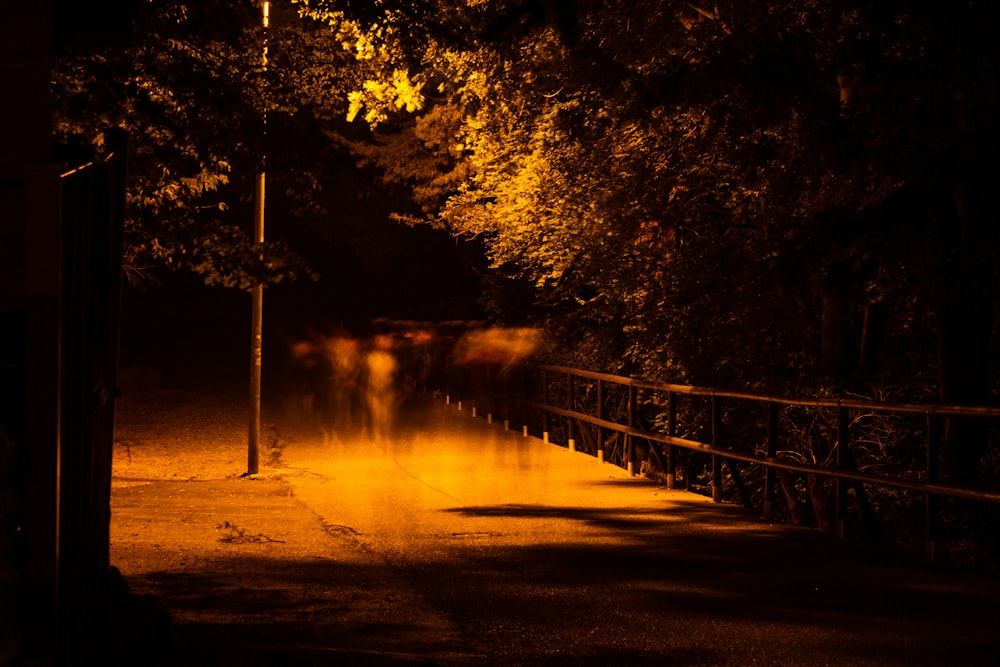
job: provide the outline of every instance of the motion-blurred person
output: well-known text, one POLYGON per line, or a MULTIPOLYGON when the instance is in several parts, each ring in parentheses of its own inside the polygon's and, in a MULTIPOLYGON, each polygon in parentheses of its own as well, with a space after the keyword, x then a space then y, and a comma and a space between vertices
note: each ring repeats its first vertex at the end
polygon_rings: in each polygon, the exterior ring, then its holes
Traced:
POLYGON ((357 340, 343 335, 335 335, 322 338, 319 344, 324 357, 326 372, 322 402, 318 407, 320 415, 319 423, 325 443, 329 443, 336 437, 356 428, 359 409, 357 398, 360 388, 361 365, 360 346, 357 340))
POLYGON ((325 393, 324 386, 327 373, 325 360, 320 350, 313 340, 291 340, 288 348, 290 360, 285 372, 287 376, 284 381, 286 385, 282 392, 282 403, 285 414, 295 423, 310 430, 319 428, 319 416, 318 405, 325 393))
POLYGON ((373 338, 372 345, 365 358, 365 365, 367 373, 367 392, 366 396, 369 416, 370 434, 375 441, 385 440, 390 434, 393 426, 396 403, 395 377, 398 364, 392 352, 392 337, 387 335, 378 335, 373 338))

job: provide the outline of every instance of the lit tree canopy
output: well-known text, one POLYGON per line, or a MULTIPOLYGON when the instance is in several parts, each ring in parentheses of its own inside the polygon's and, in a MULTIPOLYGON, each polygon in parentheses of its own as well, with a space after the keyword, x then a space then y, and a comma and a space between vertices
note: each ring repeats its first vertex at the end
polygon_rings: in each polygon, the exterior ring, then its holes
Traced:
POLYGON ((890 344, 920 353, 923 331, 933 331, 958 285, 991 285, 995 239, 982 222, 969 222, 986 243, 954 246, 955 189, 972 194, 995 145, 994 47, 988 29, 996 11, 985 1, 944 8, 877 2, 734 3, 642 2, 375 2, 354 13, 346 2, 300 0, 303 15, 327 22, 365 66, 364 83, 349 93, 350 115, 375 125, 375 143, 356 150, 384 170, 387 182, 412 188, 420 210, 403 215, 482 239, 495 268, 531 281, 540 307, 571 332, 592 331, 595 348, 619 341, 601 362, 662 373, 664 369, 714 383, 800 382, 803 372, 829 370, 834 376, 878 380, 904 360, 877 355, 890 344), (955 277, 942 280, 945 266, 955 268, 955 277))

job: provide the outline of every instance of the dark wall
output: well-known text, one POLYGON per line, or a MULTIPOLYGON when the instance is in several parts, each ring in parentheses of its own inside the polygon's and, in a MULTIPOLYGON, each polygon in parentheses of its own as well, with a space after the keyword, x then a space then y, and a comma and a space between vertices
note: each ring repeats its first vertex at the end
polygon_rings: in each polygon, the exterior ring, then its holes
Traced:
MULTIPOLYGON (((54 162, 51 106, 49 59, 64 45, 104 45, 126 41, 131 2, 109 1, 34 0, 5 3, 0 28, 0 90, 4 91, 4 104, 0 105, 0 381, 0 664, 53 664, 60 655, 60 600, 58 590, 60 524, 57 484, 60 410, 83 410, 80 396, 68 401, 62 393, 60 344, 75 333, 64 330, 61 272, 70 244, 61 231, 61 213, 57 193, 60 176, 68 166, 54 162)), ((89 657, 82 653, 75 659, 85 662, 89 657)))

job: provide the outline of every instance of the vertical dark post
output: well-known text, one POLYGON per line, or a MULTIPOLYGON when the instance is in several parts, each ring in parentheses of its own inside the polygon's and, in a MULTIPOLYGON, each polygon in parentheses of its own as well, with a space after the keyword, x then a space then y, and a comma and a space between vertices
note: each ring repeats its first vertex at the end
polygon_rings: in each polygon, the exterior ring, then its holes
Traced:
MULTIPOLYGON (((571 411, 575 411, 575 376, 572 374, 568 374, 568 392, 567 409, 571 411)), ((576 447, 574 426, 576 421, 571 417, 567 417, 567 445, 570 451, 575 451, 576 447)))
POLYGON ((504 373, 502 379, 502 399, 499 409, 502 413, 501 416, 503 420, 504 430, 509 430, 511 412, 510 389, 511 382, 510 377, 510 373, 504 373))
MULTIPOLYGON (((604 390, 603 380, 597 379, 597 396, 596 417, 603 420, 604 408, 603 410, 604 398, 604 390)), ((604 462, 604 438, 603 427, 597 426, 597 455, 599 464, 604 462)))
POLYGON ((542 370, 543 391, 542 400, 543 404, 542 415, 542 434, 543 442, 548 443, 550 439, 549 422, 549 398, 550 394, 549 389, 549 375, 547 370, 542 370))
MULTIPOLYGON (((667 446, 667 488, 671 489, 675 488, 676 480, 676 447, 669 444, 667 446)), ((677 415, 676 396, 673 391, 668 391, 668 437, 676 437, 677 428, 676 419, 677 415)))
MULTIPOLYGON (((14 373, 5 376, 0 393, 16 398, 0 407, 4 422, 24 458, 0 462, 4 493, 0 506, 4 515, 4 539, 15 515, 23 529, 17 535, 16 558, 23 570, 3 573, 4 601, 19 599, 14 616, 9 616, 5 604, 2 637, 16 643, 0 649, 10 662, 28 665, 61 664, 66 645, 56 631, 59 610, 60 520, 59 456, 64 389, 60 356, 64 337, 62 265, 65 240, 62 235, 59 187, 60 166, 51 163, 52 123, 49 88, 54 2, 6 3, 0 45, 0 84, 9 97, 0 113, 6 130, 0 160, 0 236, 0 263, 5 277, 0 299, 5 316, 2 346, 12 340, 15 349, 4 348, 0 356, 15 361, 14 373), (15 514, 17 485, 21 484, 20 512, 15 514)), ((4 543, 4 555, 14 556, 15 545, 4 543)))
POLYGON ((247 475, 254 475, 259 473, 259 457, 261 382, 262 348, 262 304, 263 286, 259 282, 252 289, 250 383, 250 392, 249 396, 250 408, 247 475))
MULTIPOLYGON (((632 385, 628 385, 627 418, 627 424, 630 431, 635 428, 637 405, 637 389, 632 385)), ((636 476, 636 461, 637 457, 635 439, 629 431, 626 435, 626 447, 628 459, 627 468, 629 476, 636 476)))
MULTIPOLYGON (((251 291, 252 299, 251 326, 250 409, 248 447, 248 462, 247 475, 256 475, 259 471, 260 408, 261 390, 262 332, 262 310, 263 284, 259 278, 251 291)), ((258 174, 256 178, 254 217, 254 243, 262 266, 263 260, 265 193, 265 157, 262 153, 258 174)), ((269 23, 269 0, 263 0, 261 4, 262 8, 262 25, 266 33, 269 23)), ((262 67, 267 68, 267 46, 266 37, 262 52, 262 67)))
POLYGON ((522 426, 523 437, 527 437, 529 430, 527 419, 527 404, 528 372, 527 368, 523 367, 520 370, 520 392, 518 402, 519 410, 522 426))
POLYGON ((476 386, 477 390, 472 397, 472 416, 475 417, 481 412, 490 415, 491 397, 493 389, 492 384, 494 381, 494 369, 492 365, 488 364, 479 370, 481 379, 476 386))
MULTIPOLYGON (((768 411, 767 420, 766 449, 767 447, 766 457, 768 461, 773 461, 776 457, 778 421, 778 405, 770 400, 767 404, 768 411)), ((776 470, 768 464, 765 468, 765 496, 763 512, 765 521, 773 521, 776 480, 776 470)))
POLYGON ((23 375, 25 407, 24 438, 25 450, 32 453, 22 461, 24 481, 22 522, 30 529, 23 532, 23 605, 19 610, 24 622, 22 644, 26 664, 50 664, 44 661, 58 653, 59 635, 57 631, 61 594, 59 587, 61 499, 60 467, 65 389, 62 364, 65 330, 64 286, 63 282, 65 242, 61 225, 60 166, 40 165, 26 171, 24 218, 28 221, 25 232, 26 265, 25 269, 24 368, 31 370, 23 375))
MULTIPOLYGON (((712 501, 717 503, 721 501, 722 482, 721 475, 721 461, 719 455, 714 453, 711 455, 712 467, 712 501)), ((711 443, 714 449, 718 444, 718 436, 720 428, 720 414, 718 396, 711 396, 711 443)))
MULTIPOLYGON (((929 492, 926 496, 925 531, 925 558, 930 563, 937 563, 940 526, 940 498, 929 492)), ((931 484, 940 483, 940 454, 941 420, 928 412, 927 417, 927 482, 931 484)))
MULTIPOLYGON (((852 460, 848 449, 850 445, 850 420, 848 408, 840 407, 838 411, 838 440, 836 452, 836 467, 838 471, 843 470, 846 462, 852 460)), ((837 539, 845 539, 846 533, 847 495, 848 481, 837 477, 836 482, 835 517, 835 534, 837 539)))

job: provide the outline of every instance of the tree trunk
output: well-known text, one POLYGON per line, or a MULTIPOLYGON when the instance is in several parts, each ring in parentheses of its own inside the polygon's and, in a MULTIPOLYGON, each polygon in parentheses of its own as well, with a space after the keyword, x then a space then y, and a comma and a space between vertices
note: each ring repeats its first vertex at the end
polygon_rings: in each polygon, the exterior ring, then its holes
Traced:
MULTIPOLYGON (((946 404, 981 405, 988 403, 989 393, 988 359, 993 320, 993 306, 969 291, 963 294, 956 294, 947 299, 941 310, 941 322, 939 338, 939 389, 941 402, 946 404)), ((944 430, 944 468, 946 481, 961 486, 975 485, 979 481, 981 462, 987 450, 987 420, 957 417, 946 419, 944 430)))
POLYGON ((827 490, 824 484, 823 478, 816 475, 807 475, 806 478, 808 493, 817 522, 818 529, 822 532, 832 534, 834 531, 834 526, 827 498, 827 490))
POLYGON ((786 499, 792 522, 796 525, 801 525, 803 521, 802 513, 793 481, 789 472, 783 469, 776 469, 776 475, 786 499))
MULTIPOLYGON (((843 276, 831 275, 823 284, 822 304, 821 355, 824 368, 838 378, 844 376, 847 365, 850 313, 849 289, 843 276)), ((838 270, 835 274, 842 273, 838 270)))
POLYGON ((857 379, 863 381, 871 372, 877 372, 881 364, 886 322, 884 305, 880 303, 870 303, 865 305, 858 353, 857 368, 857 379))

